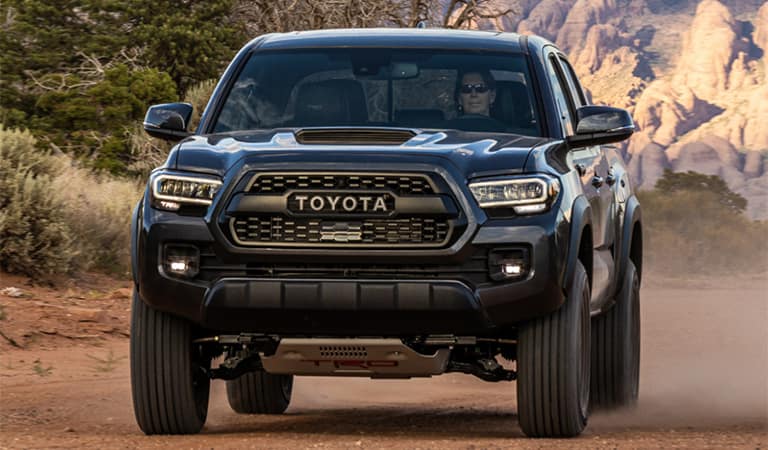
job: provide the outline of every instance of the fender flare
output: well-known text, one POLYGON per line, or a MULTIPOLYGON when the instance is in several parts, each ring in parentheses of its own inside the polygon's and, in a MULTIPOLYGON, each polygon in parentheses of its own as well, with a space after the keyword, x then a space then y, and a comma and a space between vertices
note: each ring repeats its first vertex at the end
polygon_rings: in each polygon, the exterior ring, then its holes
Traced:
MULTIPOLYGON (((623 279, 630 256, 631 246, 635 224, 640 223, 642 226, 642 217, 640 204, 636 196, 632 195, 626 202, 624 219, 621 232, 621 245, 617 263, 618 275, 616 284, 617 288, 623 285, 623 279)), ((638 265, 637 270, 640 275, 642 266, 638 265)))
MULTIPOLYGON (((583 233, 586 227, 591 224, 591 208, 587 199, 583 196, 579 196, 574 201, 571 210, 571 224, 565 268, 564 277, 562 285, 564 292, 568 292, 574 279, 575 267, 579 254, 579 247, 583 233)), ((592 274, 592 267, 585 267, 588 273, 592 274)), ((589 249, 591 257, 593 249, 589 249)), ((590 276, 590 284, 591 282, 591 274, 590 276)))
POLYGON ((133 211, 130 226, 130 249, 131 269, 132 277, 135 287, 138 287, 138 269, 139 271, 138 262, 138 234, 140 229, 141 211, 143 201, 142 197, 138 202, 133 211))

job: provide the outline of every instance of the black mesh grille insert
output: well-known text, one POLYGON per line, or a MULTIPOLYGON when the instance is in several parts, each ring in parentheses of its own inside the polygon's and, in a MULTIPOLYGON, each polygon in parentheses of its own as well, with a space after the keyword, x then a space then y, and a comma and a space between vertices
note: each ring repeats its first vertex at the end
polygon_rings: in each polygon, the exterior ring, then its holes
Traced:
POLYGON ((302 174, 259 174, 250 186, 248 193, 281 194, 294 189, 347 189, 390 190, 401 196, 410 195, 434 195, 434 190, 427 176, 414 174, 406 175, 391 174, 373 175, 304 173, 302 174))
POLYGON ((389 218, 383 219, 370 218, 356 221, 342 222, 317 218, 286 218, 279 216, 251 216, 231 219, 232 232, 240 245, 288 244, 292 243, 301 244, 307 243, 325 245, 330 244, 376 246, 402 245, 407 246, 426 246, 433 247, 445 244, 450 236, 451 226, 447 219, 415 217, 393 219, 389 218))

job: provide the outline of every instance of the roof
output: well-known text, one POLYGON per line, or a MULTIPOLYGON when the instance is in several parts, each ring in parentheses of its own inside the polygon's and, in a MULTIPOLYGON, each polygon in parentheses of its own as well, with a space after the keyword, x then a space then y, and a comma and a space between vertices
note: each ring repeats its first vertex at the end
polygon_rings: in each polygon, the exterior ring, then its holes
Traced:
POLYGON ((266 35, 251 42, 248 47, 257 46, 261 49, 287 49, 317 47, 375 47, 432 48, 509 51, 516 52, 523 52, 520 42, 521 36, 515 33, 426 28, 369 28, 367 29, 339 29, 295 32, 266 35))

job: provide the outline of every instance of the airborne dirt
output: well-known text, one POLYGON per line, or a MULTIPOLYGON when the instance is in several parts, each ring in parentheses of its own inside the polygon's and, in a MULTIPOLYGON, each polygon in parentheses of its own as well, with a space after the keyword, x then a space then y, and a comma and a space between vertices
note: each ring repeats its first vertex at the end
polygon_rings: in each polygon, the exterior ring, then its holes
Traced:
POLYGON ((13 298, 0 294, 0 332, 24 348, 13 347, 6 338, 0 338, 0 448, 78 447, 105 448, 165 447, 198 448, 467 448, 616 447, 639 448, 678 447, 765 448, 768 444, 768 281, 762 280, 646 283, 642 290, 643 338, 640 403, 635 411, 609 414, 594 413, 583 436, 569 440, 527 440, 515 422, 515 383, 487 383, 465 375, 451 374, 428 379, 374 381, 363 379, 297 378, 293 402, 284 417, 238 416, 227 407, 223 381, 214 381, 208 422, 201 435, 145 437, 134 423, 129 384, 127 325, 129 303, 127 285, 97 281, 93 291, 60 291, 20 286, 20 280, 0 273, 0 289, 12 285, 23 288, 27 296, 13 298))

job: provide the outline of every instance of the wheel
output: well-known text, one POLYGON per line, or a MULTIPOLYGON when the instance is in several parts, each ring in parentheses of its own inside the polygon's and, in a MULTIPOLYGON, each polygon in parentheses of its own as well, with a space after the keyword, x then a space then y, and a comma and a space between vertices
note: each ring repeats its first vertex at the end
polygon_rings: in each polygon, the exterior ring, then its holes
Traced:
POLYGON ((242 414, 282 414, 287 408, 291 400, 293 381, 293 375, 277 375, 259 371, 244 374, 236 379, 227 381, 226 384, 227 396, 230 407, 236 412, 242 414))
POLYGON ((132 309, 130 348, 131 383, 135 417, 140 428, 146 434, 189 434, 198 433, 206 422, 210 387, 210 381, 207 371, 210 367, 210 359, 206 360, 192 344, 190 323, 183 319, 154 309, 144 303, 134 290, 132 309))
POLYGON ((586 425, 588 416, 590 379, 590 289, 585 268, 577 261, 573 283, 561 308, 547 316, 536 319, 522 326, 518 333, 517 388, 519 422, 524 433, 530 437, 570 437, 579 435, 586 425))
POLYGON ((629 261, 625 272, 623 285, 614 305, 608 312, 592 319, 592 372, 591 401, 593 405, 606 409, 625 407, 634 405, 637 401, 639 388, 640 348, 640 312, 639 277, 633 263, 629 261))

